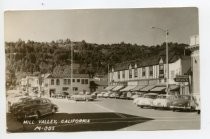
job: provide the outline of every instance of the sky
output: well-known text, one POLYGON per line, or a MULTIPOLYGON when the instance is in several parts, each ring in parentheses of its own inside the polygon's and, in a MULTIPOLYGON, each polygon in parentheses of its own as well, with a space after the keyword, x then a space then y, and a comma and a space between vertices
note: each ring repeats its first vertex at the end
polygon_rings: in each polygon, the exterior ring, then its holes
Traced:
POLYGON ((198 8, 162 8, 116 9, 109 9, 69 10, 64 10, 20 11, 7 11, 4 16, 5 36, 5 41, 16 41, 20 39, 25 41, 30 40, 46 42, 55 41, 61 39, 66 39, 68 38, 73 41, 80 41, 84 40, 89 43, 106 44, 118 43, 122 42, 149 46, 163 43, 165 40, 165 36, 164 32, 155 29, 151 29, 153 26, 169 30, 169 42, 185 43, 189 44, 190 36, 194 35, 199 33, 198 24, 198 8))

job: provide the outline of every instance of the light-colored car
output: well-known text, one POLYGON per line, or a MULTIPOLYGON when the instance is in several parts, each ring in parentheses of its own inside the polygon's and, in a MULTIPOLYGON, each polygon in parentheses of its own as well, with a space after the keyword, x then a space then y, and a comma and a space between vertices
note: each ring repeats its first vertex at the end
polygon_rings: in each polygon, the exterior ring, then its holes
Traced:
POLYGON ((152 107, 153 105, 153 101, 157 98, 158 94, 154 93, 146 93, 148 94, 144 94, 143 98, 139 101, 138 100, 137 106, 142 107, 140 108, 148 107, 152 107))
POLYGON ((96 98, 92 95, 87 94, 89 95, 85 94, 81 95, 83 94, 78 94, 76 95, 72 95, 71 98, 72 100, 79 101, 92 101, 96 98))
POLYGON ((105 98, 109 98, 109 97, 111 93, 112 92, 107 92, 103 94, 104 99, 105 98))
POLYGON ((159 94, 161 95, 156 96, 158 97, 153 101, 153 108, 155 109, 160 108, 169 109, 172 102, 175 96, 173 95, 159 94))
POLYGON ((102 98, 103 96, 106 92, 101 92, 97 94, 98 99, 99 98, 102 98))
POLYGON ((135 98, 133 101, 133 102, 136 106, 143 98, 143 96, 138 96, 140 97, 135 98))

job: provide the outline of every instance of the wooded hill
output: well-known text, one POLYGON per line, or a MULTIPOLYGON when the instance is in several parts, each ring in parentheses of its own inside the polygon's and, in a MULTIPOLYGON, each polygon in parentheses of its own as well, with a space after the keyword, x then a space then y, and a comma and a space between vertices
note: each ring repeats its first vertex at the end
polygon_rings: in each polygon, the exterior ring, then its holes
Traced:
MULTIPOLYGON (((73 46, 74 50, 73 58, 74 62, 80 65, 78 73, 84 73, 88 74, 92 76, 96 74, 106 74, 108 69, 108 64, 111 66, 116 65, 114 64, 131 60, 140 59, 145 59, 151 56, 157 56, 157 58, 165 55, 165 43, 161 44, 162 45, 150 46, 140 45, 121 42, 122 43, 110 44, 98 44, 88 43, 84 41, 78 42, 73 42, 69 39, 61 40, 49 42, 41 42, 27 41, 27 42, 20 40, 16 42, 5 42, 6 64, 6 71, 9 73, 31 73, 29 74, 38 73, 52 73, 55 68, 59 66, 65 66, 71 64, 71 45, 73 46)), ((184 49, 189 45, 183 44, 173 43, 169 43, 169 54, 174 53, 178 55, 190 55, 189 51, 184 49)))

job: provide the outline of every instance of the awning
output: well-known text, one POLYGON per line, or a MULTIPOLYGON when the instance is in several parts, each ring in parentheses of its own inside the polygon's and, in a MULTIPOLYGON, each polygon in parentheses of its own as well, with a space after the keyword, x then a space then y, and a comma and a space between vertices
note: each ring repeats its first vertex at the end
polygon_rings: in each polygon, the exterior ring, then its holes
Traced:
POLYGON ((165 91, 166 87, 165 87, 158 86, 150 90, 151 91, 158 92, 165 91))
POLYGON ((148 91, 154 88, 156 86, 154 85, 149 85, 145 87, 140 90, 141 91, 143 92, 148 91))
POLYGON ((125 91, 129 91, 135 88, 137 86, 133 85, 132 86, 128 86, 121 90, 119 91, 121 92, 125 91))
POLYGON ((108 91, 114 88, 115 87, 117 86, 109 86, 104 89, 108 91))
POLYGON ((145 87, 147 86, 145 85, 139 85, 137 86, 130 91, 138 91, 144 88, 145 87))
POLYGON ((181 88, 180 87, 179 85, 171 85, 169 87, 171 92, 172 91, 177 91, 181 88))
POLYGON ((123 86, 117 86, 113 88, 112 91, 117 91, 123 88, 123 86))

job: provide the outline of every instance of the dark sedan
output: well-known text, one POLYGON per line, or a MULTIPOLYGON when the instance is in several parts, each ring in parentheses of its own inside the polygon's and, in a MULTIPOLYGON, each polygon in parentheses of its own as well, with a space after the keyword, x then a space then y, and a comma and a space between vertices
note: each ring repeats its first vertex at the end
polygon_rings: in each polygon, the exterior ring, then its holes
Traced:
POLYGON ((18 104, 18 106, 14 108, 12 112, 17 119, 22 120, 20 119, 25 119, 32 118, 39 119, 39 117, 45 115, 54 113, 58 111, 58 109, 57 105, 53 104, 49 99, 45 98, 33 98, 35 99, 28 100, 27 103, 18 104))
POLYGON ((196 106, 193 96, 189 95, 179 95, 176 97, 177 98, 173 100, 171 105, 170 108, 174 111, 179 110, 183 110, 194 111, 196 107, 196 106))

